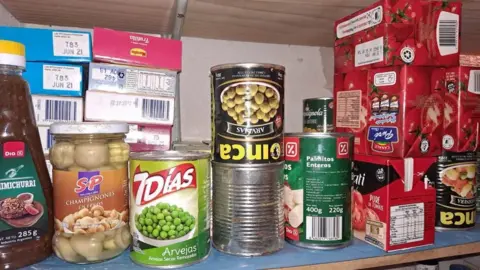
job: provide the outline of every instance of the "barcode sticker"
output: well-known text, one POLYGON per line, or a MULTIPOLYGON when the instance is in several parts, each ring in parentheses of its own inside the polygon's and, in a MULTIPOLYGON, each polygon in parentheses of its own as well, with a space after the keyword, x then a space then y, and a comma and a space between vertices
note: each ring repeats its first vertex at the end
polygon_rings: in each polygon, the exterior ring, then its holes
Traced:
POLYGON ((90 90, 86 94, 86 116, 86 120, 97 121, 121 121, 133 123, 173 124, 174 102, 174 98, 152 97, 137 95, 124 94, 100 91, 90 90))
POLYGON ((44 153, 48 153, 49 151, 49 150, 53 144, 53 137, 50 131, 49 127, 45 127, 41 126, 43 127, 38 127, 38 129, 41 141, 42 148, 44 153))
POLYGON ((170 118, 170 101, 166 100, 146 99, 142 99, 142 117, 150 119, 167 120, 170 118))
POLYGON ((320 217, 306 216, 306 239, 311 240, 334 241, 342 239, 342 216, 332 217, 320 217))
POLYGON ((72 101, 52 100, 46 100, 45 104, 44 119, 46 120, 59 121, 68 122, 73 121, 77 118, 76 115, 76 110, 77 106, 76 102, 72 101))
POLYGON ((439 16, 436 32, 437 40, 439 51, 441 56, 449 55, 458 53, 459 49, 459 42, 458 44, 459 36, 459 15, 453 13, 442 11, 439 16))
POLYGON ((57 97, 51 96, 41 96, 33 95, 32 97, 37 125, 50 125, 55 122, 79 122, 83 121, 83 105, 82 98, 57 97))
POLYGON ((59 90, 76 91, 81 91, 82 73, 80 67, 68 66, 44 65, 43 68, 43 89, 59 90))
POLYGON ((469 74, 468 88, 467 88, 469 92, 476 94, 480 94, 480 70, 471 70, 469 74))
POLYGON ((60 32, 53 32, 53 50, 54 56, 82 57, 90 57, 90 39, 88 33, 60 32))

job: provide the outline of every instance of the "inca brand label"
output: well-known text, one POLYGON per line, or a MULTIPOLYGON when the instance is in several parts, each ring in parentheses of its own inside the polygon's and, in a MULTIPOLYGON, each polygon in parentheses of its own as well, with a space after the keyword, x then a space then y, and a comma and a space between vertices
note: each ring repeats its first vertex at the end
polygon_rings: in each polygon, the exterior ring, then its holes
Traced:
POLYGON ((9 141, 0 146, 0 218, 2 222, 0 224, 0 245, 10 245, 32 240, 38 240, 47 233, 49 228, 47 211, 48 209, 42 187, 30 152, 26 144, 20 141, 9 141))
POLYGON ((440 228, 457 229, 463 229, 475 227, 476 217, 477 181, 477 158, 475 152, 466 152, 462 153, 444 152, 438 159, 438 176, 436 180, 437 199, 436 216, 436 227, 440 228))
POLYGON ((134 262, 150 266, 181 266, 196 262, 207 256, 210 249, 210 235, 209 202, 210 196, 209 167, 209 158, 189 161, 156 161, 132 160, 130 166, 130 226, 133 237, 133 246, 130 256, 134 262))
POLYGON ((284 145, 285 164, 284 171, 284 205, 286 238, 290 240, 310 244, 319 244, 329 246, 341 245, 348 242, 352 239, 350 201, 351 173, 351 166, 353 150, 353 136, 325 137, 321 138, 309 137, 298 137, 292 136, 285 136, 284 145))
POLYGON ((212 137, 215 161, 229 163, 268 163, 281 161, 281 145, 283 137, 284 85, 284 70, 259 66, 248 68, 237 66, 218 70, 212 72, 212 137))
POLYGON ((333 132, 334 128, 333 117, 333 99, 308 99, 304 100, 303 111, 303 128, 304 132, 333 132))
POLYGON ((77 234, 93 233, 103 231, 116 229, 125 225, 128 221, 128 189, 127 168, 115 169, 117 170, 77 171, 71 171, 53 170, 53 181, 55 206, 54 211, 57 232, 63 232, 77 234))

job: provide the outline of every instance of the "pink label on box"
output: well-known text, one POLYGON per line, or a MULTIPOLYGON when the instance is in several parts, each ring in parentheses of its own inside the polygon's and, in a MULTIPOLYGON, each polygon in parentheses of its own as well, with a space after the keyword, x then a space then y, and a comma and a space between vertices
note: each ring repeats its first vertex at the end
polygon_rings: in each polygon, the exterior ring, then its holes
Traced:
POLYGON ((137 66, 144 66, 148 67, 181 71, 182 45, 181 41, 161 38, 157 37, 129 32, 118 31, 104 28, 94 28, 94 33, 93 54, 94 60, 102 62, 126 64, 137 66))

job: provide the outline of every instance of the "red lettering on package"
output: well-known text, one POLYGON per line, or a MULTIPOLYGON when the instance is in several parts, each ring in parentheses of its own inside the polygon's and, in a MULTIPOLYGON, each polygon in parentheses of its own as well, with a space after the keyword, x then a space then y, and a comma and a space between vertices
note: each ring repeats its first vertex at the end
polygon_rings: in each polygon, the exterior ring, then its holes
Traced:
POLYGON ((3 158, 7 159, 8 158, 23 158, 25 155, 25 143, 20 141, 15 141, 11 142, 6 142, 3 146, 3 158))
POLYGON ((299 241, 299 233, 297 228, 289 227, 291 226, 287 226, 285 227, 286 231, 286 238, 297 241, 299 241))

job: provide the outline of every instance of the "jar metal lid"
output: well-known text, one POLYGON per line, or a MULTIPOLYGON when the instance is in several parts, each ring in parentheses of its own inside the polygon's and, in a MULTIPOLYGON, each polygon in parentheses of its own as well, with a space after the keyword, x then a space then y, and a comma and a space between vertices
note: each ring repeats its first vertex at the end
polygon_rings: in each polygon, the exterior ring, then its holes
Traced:
POLYGON ((53 134, 106 134, 129 133, 129 127, 127 123, 117 122, 78 122, 76 123, 55 123, 50 126, 50 133, 53 134))

